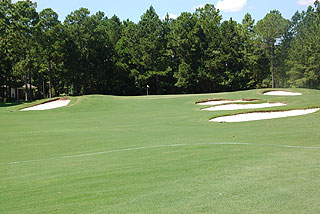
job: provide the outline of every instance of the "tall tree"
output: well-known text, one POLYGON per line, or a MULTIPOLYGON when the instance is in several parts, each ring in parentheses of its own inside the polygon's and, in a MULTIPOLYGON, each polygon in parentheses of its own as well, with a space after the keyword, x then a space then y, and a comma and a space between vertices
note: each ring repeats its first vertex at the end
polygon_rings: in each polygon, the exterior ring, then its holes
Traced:
POLYGON ((32 49, 35 42, 35 26, 38 21, 38 14, 36 11, 37 4, 32 2, 33 1, 19 1, 13 5, 12 16, 14 27, 14 35, 13 39, 15 43, 16 55, 17 62, 15 65, 15 69, 17 73, 21 75, 25 81, 25 100, 27 101, 32 98, 32 87, 29 88, 27 87, 32 85, 32 79, 33 65, 34 55, 32 55, 32 49))
MULTIPOLYGON (((16 88, 21 86, 20 80, 25 80, 25 86, 28 86, 27 82, 31 81, 32 63, 32 50, 34 43, 34 26, 37 21, 37 14, 35 10, 36 4, 30 1, 13 4, 10 0, 0 1, 0 78, 0 86, 1 96, 11 98, 11 88, 16 88)), ((26 87, 26 99, 30 98, 30 91, 28 87, 26 87)))
POLYGON ((272 11, 256 24, 250 14, 246 14, 241 24, 231 19, 223 22, 219 10, 213 5, 208 4, 192 13, 188 12, 183 13, 176 19, 171 19, 168 14, 162 21, 152 6, 142 15, 138 24, 128 20, 121 22, 117 16, 108 19, 102 11, 90 16, 89 9, 81 8, 68 15, 62 25, 53 9, 49 8, 37 13, 36 4, 29 0, 13 3, 9 0, 1 0, 0 7, 0 86, 5 85, 1 91, 0 96, 8 93, 15 82, 24 81, 26 87, 26 99, 30 99, 31 91, 28 87, 33 84, 42 89, 42 95, 50 97, 63 93, 78 95, 94 93, 130 95, 137 94, 144 94, 148 84, 152 94, 209 92, 257 88, 271 85, 270 76, 272 76, 272 87, 279 86, 305 87, 318 88, 320 80, 319 50, 320 12, 318 1, 305 12, 296 13, 289 26, 289 21, 283 18, 278 10, 272 11))
POLYGON ((306 87, 311 88, 320 89, 320 64, 319 60, 320 54, 320 10, 319 1, 316 1, 314 7, 309 7, 307 11, 304 11, 300 13, 298 12, 292 17, 293 29, 292 29, 294 36, 292 40, 291 47, 289 48, 288 55, 287 63, 289 67, 289 71, 286 73, 290 76, 289 82, 290 86, 295 87, 306 87))
POLYGON ((221 78, 220 74, 219 66, 221 63, 221 49, 220 51, 221 43, 221 38, 224 38, 221 35, 221 29, 220 29, 222 17, 219 12, 214 6, 215 5, 207 4, 202 8, 197 9, 195 13, 198 19, 197 22, 198 34, 200 48, 198 52, 199 57, 201 57, 198 68, 199 86, 203 92, 209 92, 218 91, 220 87, 219 88, 221 78))
POLYGON ((166 39, 163 31, 163 27, 162 23, 152 5, 141 17, 141 20, 136 24, 130 22, 126 22, 124 28, 123 36, 119 41, 117 45, 117 51, 121 58, 125 60, 125 61, 120 60, 119 64, 126 70, 130 70, 130 76, 134 78, 136 86, 142 94, 145 92, 147 85, 150 85, 150 92, 156 94, 164 93, 168 91, 168 87, 166 84, 168 73, 170 73, 171 69, 166 63, 166 39))
POLYGON ((123 22, 121 29, 121 38, 117 42, 115 46, 115 50, 117 58, 115 64, 115 70, 117 79, 118 80, 114 82, 120 81, 116 85, 116 91, 120 92, 121 91, 125 92, 129 94, 138 94, 140 89, 137 89, 136 85, 139 85, 138 78, 137 65, 136 65, 134 57, 136 53, 136 44, 138 43, 137 30, 137 26, 133 21, 127 20, 123 22))
POLYGON ((88 61, 89 65, 87 69, 88 76, 87 77, 88 84, 87 89, 87 93, 112 93, 113 66, 114 62, 113 60, 114 52, 114 43, 116 43, 119 36, 117 34, 115 24, 106 17, 103 12, 98 12, 90 17, 88 21, 90 28, 90 37, 88 40, 88 61), (113 29, 115 32, 111 33, 113 29))
POLYGON ((10 85, 11 70, 12 64, 12 58, 10 58, 10 50, 9 52, 10 46, 10 34, 12 35, 13 34, 12 27, 11 15, 12 5, 10 0, 6 1, 0 1, 0 97, 5 97, 9 94, 8 91, 8 85, 10 85))
POLYGON ((283 18, 280 12, 276 10, 274 10, 269 12, 263 19, 258 22, 255 29, 263 43, 267 52, 270 57, 272 80, 272 88, 276 87, 275 86, 274 66, 275 64, 275 51, 276 45, 280 42, 280 38, 288 31, 289 23, 288 19, 283 18))
POLYGON ((142 90, 144 90, 148 84, 151 86, 150 91, 157 94, 162 93, 164 89, 162 81, 164 80, 170 69, 163 61, 163 56, 165 53, 166 44, 163 43, 164 39, 162 32, 162 23, 154 8, 151 6, 141 17, 140 21, 137 25, 137 33, 138 43, 136 46, 136 53, 134 57, 135 63, 137 67, 137 77, 139 85, 137 86, 142 90))
POLYGON ((87 84, 89 76, 88 69, 89 62, 88 61, 88 57, 89 51, 88 47, 89 41, 91 34, 91 28, 89 25, 90 11, 85 8, 80 8, 67 16, 64 22, 64 28, 66 39, 65 37, 65 42, 66 42, 64 51, 66 68, 69 72, 68 78, 70 86, 71 94, 79 95, 80 94, 87 94, 87 84))
POLYGON ((245 53, 243 50, 243 46, 245 42, 244 38, 241 35, 241 28, 239 24, 231 19, 228 21, 224 21, 221 25, 221 41, 219 50, 220 50, 219 58, 221 63, 219 65, 221 80, 220 84, 223 90, 233 90, 246 89, 248 84, 248 80, 247 76, 248 70, 245 66, 245 53))
POLYGON ((168 44, 168 47, 171 53, 173 60, 172 68, 174 71, 174 76, 176 80, 175 86, 179 88, 183 92, 193 92, 197 90, 198 77, 197 73, 199 65, 199 60, 202 57, 199 55, 200 45, 200 40, 198 36, 199 29, 199 25, 197 26, 198 19, 196 15, 188 12, 184 12, 175 20, 173 20, 170 26, 170 32, 168 44))
POLYGON ((53 71, 57 66, 58 61, 57 59, 61 54, 61 50, 59 50, 59 43, 61 39, 61 24, 58 18, 58 14, 51 9, 49 8, 41 11, 39 15, 39 21, 37 25, 37 38, 39 49, 38 55, 39 55, 40 66, 42 73, 43 85, 42 83, 43 91, 43 95, 45 98, 45 85, 44 83, 47 76, 49 85, 48 94, 49 98, 51 98, 53 94, 52 91, 52 81, 53 71))
POLYGON ((268 75, 270 71, 269 67, 269 63, 264 50, 259 44, 259 40, 256 39, 255 25, 255 21, 248 12, 244 17, 241 24, 239 33, 242 38, 241 41, 241 47, 242 55, 241 59, 243 62, 243 66, 245 70, 245 77, 247 80, 246 86, 240 87, 249 88, 261 88, 264 80, 268 75))

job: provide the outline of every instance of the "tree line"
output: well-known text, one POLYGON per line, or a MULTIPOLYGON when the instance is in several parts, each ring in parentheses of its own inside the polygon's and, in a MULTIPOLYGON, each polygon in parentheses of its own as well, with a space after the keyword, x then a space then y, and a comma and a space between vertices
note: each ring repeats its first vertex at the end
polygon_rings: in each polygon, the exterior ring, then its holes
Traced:
POLYGON ((142 15, 138 24, 128 20, 121 21, 116 15, 109 18, 102 12, 91 15, 89 9, 81 8, 70 13, 63 22, 59 21, 57 13, 49 8, 38 13, 36 10, 37 4, 29 0, 13 3, 9 0, 1 0, 0 5, 0 97, 10 98, 10 89, 25 85, 25 100, 33 99, 33 93, 38 97, 49 97, 63 95, 104 94, 125 95, 134 95, 145 94, 148 85, 150 94, 195 93, 229 91, 268 87, 302 87, 320 89, 320 9, 318 0, 305 11, 296 12, 290 21, 284 18, 278 10, 271 11, 261 20, 257 22, 247 13, 240 24, 232 19, 223 21, 219 11, 214 5, 208 4, 192 13, 186 11, 174 20, 167 16, 161 20, 152 6, 142 15))

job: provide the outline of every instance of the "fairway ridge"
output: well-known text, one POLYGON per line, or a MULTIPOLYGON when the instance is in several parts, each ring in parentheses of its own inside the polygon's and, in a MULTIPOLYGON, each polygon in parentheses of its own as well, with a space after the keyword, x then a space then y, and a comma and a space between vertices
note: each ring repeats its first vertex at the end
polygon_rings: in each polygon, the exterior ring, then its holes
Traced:
POLYGON ((177 144, 159 145, 130 148, 127 148, 112 150, 103 151, 90 153, 85 153, 81 154, 64 156, 58 157, 54 157, 45 159, 29 160, 16 161, 5 163, 0 163, 0 165, 9 165, 22 164, 39 162, 52 161, 61 159, 78 158, 91 156, 102 155, 110 153, 113 153, 124 152, 141 150, 152 149, 156 149, 170 147, 182 147, 203 146, 236 146, 255 146, 259 147, 263 146, 268 147, 292 148, 299 149, 316 149, 316 150, 320 149, 320 147, 306 146, 292 146, 288 145, 266 144, 249 143, 233 142, 214 142, 212 143, 208 143, 186 144, 177 144))

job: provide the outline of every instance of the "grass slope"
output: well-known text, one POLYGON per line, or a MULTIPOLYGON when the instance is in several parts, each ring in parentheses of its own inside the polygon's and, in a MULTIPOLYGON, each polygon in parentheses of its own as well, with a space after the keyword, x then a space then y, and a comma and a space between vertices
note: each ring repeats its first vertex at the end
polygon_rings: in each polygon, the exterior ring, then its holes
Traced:
MULTIPOLYGON (((44 111, 20 112, 16 110, 31 104, 11 105, 1 105, 0 110, 0 213, 320 213, 320 149, 300 148, 286 148, 278 145, 313 147, 320 147, 320 112, 304 116, 239 123, 208 123, 210 118, 231 113, 227 111, 215 112, 200 111, 201 106, 193 104, 197 101, 210 98, 221 98, 230 99, 253 98, 287 103, 289 105, 270 109, 286 109, 320 107, 320 90, 294 89, 293 92, 302 92, 303 96, 291 97, 261 96, 262 90, 253 90, 239 92, 195 95, 123 97, 97 95, 78 97, 73 97, 68 107, 44 111), (218 145, 222 142, 237 143, 251 143, 247 145, 240 144, 218 145)), ((242 110, 233 113, 246 112, 242 110)))

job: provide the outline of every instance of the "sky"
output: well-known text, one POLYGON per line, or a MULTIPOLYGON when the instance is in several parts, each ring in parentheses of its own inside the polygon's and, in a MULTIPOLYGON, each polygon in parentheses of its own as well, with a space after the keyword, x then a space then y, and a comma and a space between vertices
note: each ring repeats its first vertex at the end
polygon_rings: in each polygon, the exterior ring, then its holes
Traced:
MULTIPOLYGON (((296 11, 306 10, 308 6, 313 5, 315 0, 207 0, 209 1, 203 0, 37 0, 38 7, 37 8, 38 12, 46 8, 51 8, 59 14, 59 18, 62 22, 68 14, 82 7, 90 9, 91 14, 101 11, 105 13, 109 18, 116 14, 122 21, 128 19, 135 22, 139 21, 141 16, 145 13, 148 8, 152 5, 161 19, 163 17, 168 13, 170 17, 175 18, 183 12, 194 12, 197 7, 202 7, 206 4, 214 4, 220 11, 223 17, 223 20, 229 20, 232 16, 232 19, 241 22, 241 21, 246 13, 250 13, 255 20, 258 21, 264 17, 269 11, 276 9, 280 11, 285 18, 290 19, 296 11)), ((13 0, 15 3, 17 0, 13 0)))

